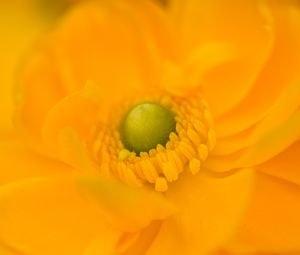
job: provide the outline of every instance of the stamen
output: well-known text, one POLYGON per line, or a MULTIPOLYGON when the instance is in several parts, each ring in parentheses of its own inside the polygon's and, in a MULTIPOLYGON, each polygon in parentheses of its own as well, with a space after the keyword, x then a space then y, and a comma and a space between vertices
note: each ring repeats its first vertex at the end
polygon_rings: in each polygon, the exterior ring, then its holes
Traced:
POLYGON ((130 111, 132 114, 127 114, 122 124, 121 134, 120 135, 117 119, 114 126, 95 130, 95 134, 92 138, 91 149, 91 154, 96 160, 99 165, 99 171, 104 175, 113 175, 129 185, 137 186, 146 185, 153 185, 156 191, 161 192, 166 192, 170 183, 175 182, 185 170, 189 170, 191 174, 195 175, 200 171, 211 150, 213 149, 216 143, 216 135, 213 125, 213 120, 206 103, 202 98, 197 97, 188 99, 184 99, 177 97, 167 96, 155 98, 155 103, 146 103, 138 104, 130 111), (150 117, 144 114, 144 110, 135 108, 146 104, 152 114, 150 117), (156 114, 160 111, 164 111, 163 118, 161 116, 157 119, 156 114), (149 118, 155 119, 149 128, 149 118), (138 113, 134 113, 134 108, 138 113), (137 125, 135 121, 139 121, 137 125), (146 131, 142 129, 146 127, 146 131), (150 133, 146 134, 150 129, 150 133), (133 124, 128 122, 133 121, 133 124))

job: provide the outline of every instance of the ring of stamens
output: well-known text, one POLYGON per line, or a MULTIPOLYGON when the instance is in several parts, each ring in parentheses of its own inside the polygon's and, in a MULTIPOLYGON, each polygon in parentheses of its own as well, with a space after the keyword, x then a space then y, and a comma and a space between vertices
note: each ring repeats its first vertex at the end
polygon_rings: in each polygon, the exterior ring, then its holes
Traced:
POLYGON ((169 140, 165 146, 158 144, 155 149, 145 152, 141 152, 139 156, 132 152, 128 151, 121 142, 119 128, 117 124, 109 127, 103 125, 97 128, 92 139, 91 149, 93 158, 97 161, 101 174, 113 176, 130 185, 139 186, 150 184, 155 186, 155 191, 164 192, 168 189, 168 185, 178 179, 181 173, 187 169, 194 175, 199 172, 210 151, 212 150, 216 142, 216 137, 213 125, 213 120, 206 103, 201 97, 188 98, 182 98, 174 96, 163 96, 155 99, 155 101, 168 108, 175 114, 176 126, 176 132, 170 133, 169 140))

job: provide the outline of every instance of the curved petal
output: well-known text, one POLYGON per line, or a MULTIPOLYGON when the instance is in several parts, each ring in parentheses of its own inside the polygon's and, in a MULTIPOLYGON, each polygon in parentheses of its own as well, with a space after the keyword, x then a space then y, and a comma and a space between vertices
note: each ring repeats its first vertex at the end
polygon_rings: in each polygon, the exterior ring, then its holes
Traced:
POLYGON ((265 136, 267 136, 270 131, 285 122, 288 122, 295 112, 300 105, 300 77, 295 83, 286 88, 284 92, 280 95, 276 103, 271 107, 270 111, 264 118, 254 125, 238 134, 224 138, 219 136, 218 143, 216 147, 213 152, 214 155, 227 155, 235 152, 241 149, 252 146, 265 136))
POLYGON ((179 179, 170 189, 166 194, 167 198, 172 201, 180 207, 180 212, 162 223, 161 229, 146 255, 159 254, 189 254, 207 254, 225 243, 229 240, 236 230, 248 203, 252 187, 252 171, 246 169, 229 176, 222 178, 216 178, 200 172, 197 176, 185 176, 179 179))
POLYGON ((40 130, 47 112, 59 101, 66 96, 82 88, 89 79, 97 83, 105 101, 112 102, 127 94, 132 94, 144 89, 146 85, 156 86, 158 75, 161 71, 161 65, 165 58, 172 58, 172 45, 164 16, 158 7, 147 1, 133 1, 89 1, 80 4, 61 20, 56 30, 50 34, 31 56, 22 77, 23 97, 18 114, 18 119, 21 126, 36 135, 41 135, 40 130))
POLYGON ((205 162, 205 166, 211 170, 216 171, 227 171, 232 169, 236 169, 246 167, 252 167, 263 163, 267 161, 283 151, 298 140, 300 139, 300 110, 298 109, 288 121, 282 124, 275 127, 267 133, 262 137, 252 146, 243 149, 228 155, 224 155, 218 156, 213 155, 205 162))
POLYGON ((98 117, 100 113, 101 97, 97 87, 93 82, 88 82, 84 88, 71 94, 60 101, 49 111, 45 118, 45 119, 42 131, 43 136, 43 140, 51 154, 72 165, 79 168, 83 168, 87 167, 87 164, 79 163, 84 153, 84 142, 89 138, 99 119, 98 117))
POLYGON ((20 141, 16 139, 9 139, 0 141, 0 185, 31 177, 51 176, 58 175, 62 175, 71 174, 74 170, 70 167, 62 163, 55 160, 50 159, 40 155, 32 151, 25 145, 20 141))
MULTIPOLYGON (((38 255, 69 254, 82 255, 91 244, 95 240, 103 233, 116 233, 116 240, 123 232, 136 231, 146 226, 153 220, 167 217, 170 213, 170 205, 160 196, 144 190, 134 189, 119 183, 109 180, 96 179, 85 177, 74 178, 50 178, 32 179, 0 187, 0 239, 2 243, 21 251, 25 254, 38 255)), ((102 243, 109 242, 110 235, 102 237, 102 243)))
POLYGON ((284 151, 278 155, 272 158, 268 161, 261 165, 257 166, 257 169, 269 175, 283 179, 294 183, 300 185, 300 168, 299 164, 300 146, 300 140, 299 140, 293 144, 288 148, 284 151))
POLYGON ((268 253, 292 253, 300 250, 300 222, 299 218, 300 208, 299 204, 300 192, 299 186, 283 180, 259 173, 257 175, 255 188, 250 205, 243 222, 240 227, 239 232, 235 238, 231 246, 231 250, 241 253, 253 253, 257 252, 268 253))
MULTIPOLYGON (((271 56, 254 84, 248 94, 240 104, 235 108, 218 119, 216 121, 217 132, 220 137, 226 137, 240 132, 250 127, 268 115, 277 115, 277 111, 272 111, 276 105, 283 99, 282 95, 287 94, 292 90, 290 86, 297 90, 295 83, 298 83, 299 90, 300 70, 300 37, 298 32, 300 28, 300 11, 299 7, 288 3, 290 2, 272 1, 271 8, 274 19, 274 31, 275 35, 274 48, 271 56)), ((287 102, 280 111, 279 116, 286 111, 288 115, 290 109, 290 102, 287 102)), ((299 92, 294 95, 295 100, 291 102, 292 105, 299 105, 300 100, 299 92)))
POLYGON ((82 139, 87 138, 90 134, 93 127, 97 122, 100 109, 101 99, 99 90, 94 83, 89 82, 84 88, 80 90, 73 93, 62 100, 50 110, 45 119, 43 127, 43 136, 44 140, 47 144, 51 144, 55 145, 58 141, 58 135, 61 130, 66 127, 71 127, 75 129, 77 133, 82 139))
POLYGON ((27 49, 35 39, 42 29, 44 24, 38 19, 37 14, 33 12, 32 1, 24 1, 24 3, 12 4, 11 2, 1 1, 0 6, 0 32, 1 36, 0 53, 0 67, 1 73, 0 77, 1 95, 0 120, 0 130, 1 132, 12 128, 12 119, 14 102, 13 101, 13 89, 17 79, 17 70, 20 62, 27 49))
MULTIPOLYGON (((209 70, 205 75, 202 81, 207 99, 210 103, 214 115, 218 116, 227 111, 240 102, 245 96, 251 88, 259 73, 268 58, 273 46, 272 18, 266 5, 261 1, 253 1, 249 0, 245 1, 233 0, 229 1, 223 0, 170 0, 170 15, 175 24, 175 28, 178 32, 178 40, 187 58, 193 57, 198 48, 211 42, 216 42, 228 44, 235 49, 233 57, 223 63, 223 61, 209 70)), ((201 60, 205 63, 211 59, 210 58, 201 60)))

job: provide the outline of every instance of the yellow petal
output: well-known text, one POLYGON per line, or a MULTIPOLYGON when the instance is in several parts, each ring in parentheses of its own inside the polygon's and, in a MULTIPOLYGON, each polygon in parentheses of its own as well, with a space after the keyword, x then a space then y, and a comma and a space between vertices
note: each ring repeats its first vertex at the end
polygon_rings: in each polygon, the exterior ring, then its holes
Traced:
POLYGON ((237 228, 248 203, 252 186, 252 170, 243 170, 230 176, 222 178, 216 178, 208 175, 202 172, 195 176, 186 176, 182 177, 172 186, 171 186, 166 194, 167 198, 177 204, 180 209, 179 213, 165 220, 162 225, 157 237, 147 253, 147 255, 158 254, 189 254, 206 254, 218 248, 229 240, 237 228))
MULTIPOLYGON (((82 255, 101 235, 102 244, 110 243, 111 237, 117 240, 120 235, 126 231, 144 227, 153 220, 168 216, 169 207, 164 203, 164 199, 146 191, 133 189, 113 181, 80 177, 75 179, 69 178, 41 178, 28 180, 0 187, 0 239, 2 243, 14 248, 25 254, 38 255, 63 255, 67 254, 82 255), (117 236, 104 235, 102 233, 116 233, 117 236)), ((117 245, 111 249, 118 249, 117 245)))
POLYGON ((270 175, 276 177, 295 183, 300 185, 300 175, 299 166, 300 158, 299 160, 300 150, 300 141, 298 140, 297 142, 293 144, 288 148, 284 151, 278 155, 272 158, 268 161, 261 165, 256 167, 262 172, 270 175))
POLYGON ((18 115, 18 121, 22 128, 28 131, 36 137, 40 137, 40 130, 46 115, 50 109, 65 97, 82 88, 88 80, 93 80, 99 87, 101 93, 106 102, 110 103, 127 95, 136 93, 147 85, 157 84, 157 78, 161 71, 161 64, 166 57, 172 58, 171 42, 164 15, 157 6, 147 1, 88 1, 77 6, 64 17, 53 32, 41 43, 31 55, 22 76, 23 100, 20 104, 18 115))
POLYGON ((300 110, 297 110, 292 116, 289 120, 282 124, 277 126, 272 129, 262 137, 253 145, 228 155, 217 156, 213 155, 205 162, 205 166, 210 169, 216 171, 224 171, 246 167, 251 167, 265 162, 272 158, 286 149, 292 144, 300 139, 300 110))
POLYGON ((31 177, 45 176, 58 175, 62 174, 63 175, 72 173, 73 170, 68 166, 62 163, 42 156, 32 151, 28 148, 21 142, 16 139, 10 139, 6 140, 2 140, 0 143, 0 185, 31 177))
POLYGON ((164 197, 154 191, 149 191, 145 189, 135 188, 131 188, 127 186, 111 180, 111 181, 93 178, 87 178, 79 177, 77 180, 81 188, 85 190, 87 195, 96 200, 104 209, 107 213, 106 216, 114 226, 130 232, 135 231, 150 224, 152 220, 161 220, 166 218, 175 212, 175 206, 171 203, 166 201, 164 197), (106 184, 107 181, 109 185, 106 184))
POLYGON ((39 19, 32 9, 32 2, 27 0, 25 4, 1 1, 0 6, 0 32, 1 36, 0 51, 0 67, 1 73, 0 77, 1 95, 0 120, 0 132, 12 128, 12 118, 14 102, 13 101, 13 89, 17 81, 18 71, 21 60, 28 49, 42 29, 44 24, 39 19))
POLYGON ((43 127, 43 139, 53 150, 57 150, 59 139, 59 135, 62 130, 66 128, 71 128, 75 130, 78 136, 81 140, 88 138, 99 119, 98 117, 100 113, 101 98, 99 94, 100 93, 97 87, 92 83, 88 83, 84 88, 71 94, 63 99, 54 106, 45 117, 45 121, 43 127))
POLYGON ((299 251, 300 247, 299 237, 300 235, 300 222, 299 218, 300 210, 299 202, 300 192, 299 186, 270 176, 258 173, 257 175, 255 188, 250 205, 239 231, 232 245, 232 250, 241 253, 264 252, 274 253, 278 254, 299 251))
MULTIPOLYGON (((273 42, 273 31, 270 30, 272 23, 268 8, 260 2, 248 0, 244 1, 234 0, 230 1, 222 0, 172 0, 170 3, 170 15, 174 22, 175 29, 179 32, 177 40, 188 58, 193 56, 194 52, 202 45, 215 42, 228 44, 234 48, 234 56, 224 63, 222 61, 207 72, 203 80, 204 90, 213 112, 217 116, 227 111, 240 102, 248 92, 264 65, 271 51, 273 42)), ((205 63, 210 60, 204 58, 201 60, 205 63)))
POLYGON ((267 136, 270 131, 285 122, 288 122, 295 112, 300 104, 300 76, 298 80, 286 88, 278 98, 265 117, 254 125, 247 129, 241 132, 228 137, 222 137, 219 135, 218 143, 213 152, 214 155, 227 155, 235 152, 241 149, 252 146, 265 136, 267 136))
MULTIPOLYGON (((272 53, 259 76, 246 97, 238 104, 236 108, 224 115, 216 121, 217 131, 220 137, 223 137, 238 133, 247 129, 270 115, 276 115, 277 111, 273 111, 275 106, 279 104, 280 100, 284 100, 284 95, 288 94, 292 86, 297 91, 295 83, 298 83, 299 90, 300 70, 300 37, 298 32, 300 28, 300 9, 294 5, 285 4, 282 1, 282 4, 276 3, 270 4, 271 9, 274 22, 274 32, 275 30, 274 47, 272 53)), ((282 105, 281 112, 289 114, 290 105, 298 106, 300 102, 299 91, 294 96, 290 96, 292 101, 282 105)), ((279 112, 279 117, 283 114, 279 112)))

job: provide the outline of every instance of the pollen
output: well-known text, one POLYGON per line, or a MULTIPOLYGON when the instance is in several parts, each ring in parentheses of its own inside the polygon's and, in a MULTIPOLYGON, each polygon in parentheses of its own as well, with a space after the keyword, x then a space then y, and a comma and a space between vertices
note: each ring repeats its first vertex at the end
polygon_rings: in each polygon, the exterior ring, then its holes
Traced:
POLYGON ((201 96, 195 95, 194 97, 184 98, 177 96, 163 94, 159 95, 151 96, 139 102, 130 102, 114 114, 115 119, 111 121, 112 125, 100 125, 96 128, 89 144, 91 153, 102 174, 112 176, 127 184, 140 187, 146 185, 152 187, 159 192, 166 192, 169 186, 176 182, 185 171, 192 175, 198 174, 205 165, 205 162, 216 143, 216 135, 213 124, 213 118, 208 108, 207 104, 201 96))

